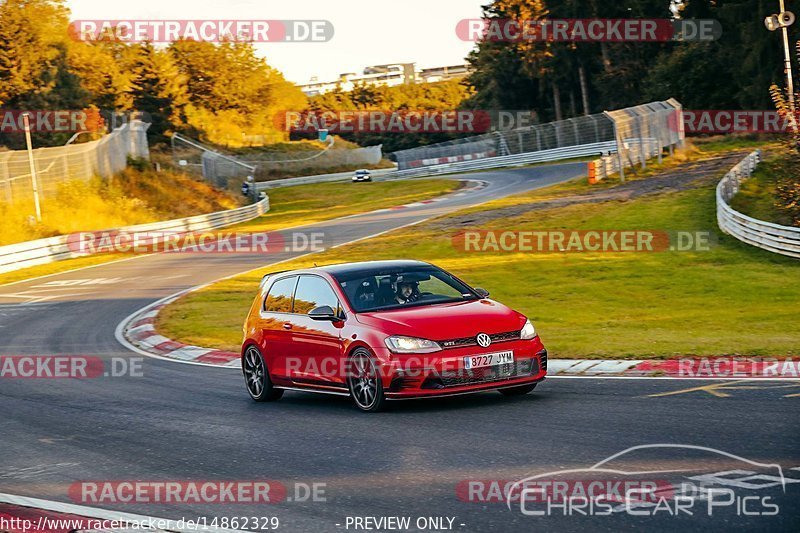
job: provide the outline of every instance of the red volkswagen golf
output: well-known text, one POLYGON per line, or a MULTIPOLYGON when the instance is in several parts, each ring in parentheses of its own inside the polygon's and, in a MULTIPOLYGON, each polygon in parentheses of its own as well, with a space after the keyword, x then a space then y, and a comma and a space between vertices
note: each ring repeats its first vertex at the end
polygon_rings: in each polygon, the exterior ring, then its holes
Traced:
POLYGON ((454 395, 495 389, 508 396, 530 393, 546 375, 547 352, 530 321, 521 314, 489 298, 487 290, 472 288, 452 274, 428 263, 406 260, 353 263, 275 273, 265 276, 243 327, 242 366, 248 392, 255 401, 277 401, 287 389, 351 396, 356 406, 363 411, 379 411, 388 400, 454 395))

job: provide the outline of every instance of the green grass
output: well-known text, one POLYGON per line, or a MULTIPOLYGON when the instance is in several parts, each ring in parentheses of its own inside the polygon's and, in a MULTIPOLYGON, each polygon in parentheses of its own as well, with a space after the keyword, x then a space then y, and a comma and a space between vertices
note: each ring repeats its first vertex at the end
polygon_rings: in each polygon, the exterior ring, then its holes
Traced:
MULTIPOLYGON (((442 230, 446 217, 365 241, 282 264, 283 269, 347 261, 400 258, 420 259, 433 262, 475 285, 490 290, 493 297, 530 316, 554 357, 635 358, 662 358, 681 355, 721 355, 800 356, 800 332, 796 326, 800 286, 800 262, 750 247, 718 232, 715 217, 713 185, 697 189, 626 201, 576 205, 561 209, 530 212, 518 217, 489 222, 481 229, 638 229, 710 231, 718 242, 710 251, 639 253, 466 253, 453 247, 452 236, 457 228, 442 230)), ((166 308, 159 317, 158 328, 164 335, 192 344, 236 350, 241 340, 241 325, 265 269, 217 283, 187 296, 166 308)), ((513 200, 518 203, 537 201, 522 194, 513 200)), ((500 200, 479 209, 505 205, 509 200, 500 200)))
POLYGON ((744 182, 739 191, 731 200, 731 206, 739 212, 757 219, 787 226, 793 225, 793 218, 789 210, 778 207, 778 186, 797 180, 798 168, 789 156, 784 152, 760 164, 752 177, 744 182))
POLYGON ((769 134, 739 134, 737 135, 718 135, 706 137, 690 137, 688 140, 696 147, 703 152, 710 154, 718 154, 734 150, 746 149, 753 150, 759 148, 779 146, 782 140, 781 135, 769 134))
POLYGON ((460 184, 457 180, 437 179, 418 179, 420 180, 350 183, 351 182, 313 184, 273 189, 268 191, 271 208, 269 212, 257 219, 234 227, 234 229, 246 229, 250 231, 265 231, 294 226, 304 225, 358 213, 410 203, 446 194, 458 188, 460 184))

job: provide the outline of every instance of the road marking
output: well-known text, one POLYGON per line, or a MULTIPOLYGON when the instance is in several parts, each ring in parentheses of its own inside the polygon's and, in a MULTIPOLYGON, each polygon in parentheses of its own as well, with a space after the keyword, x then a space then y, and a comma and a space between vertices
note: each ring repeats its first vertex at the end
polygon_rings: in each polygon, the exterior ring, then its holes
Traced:
POLYGON ((60 470, 70 467, 79 465, 81 463, 67 462, 65 463, 43 464, 29 467, 19 468, 12 467, 4 471, 0 471, 0 479, 12 479, 17 480, 36 479, 48 474, 56 473, 60 470))
MULTIPOLYGON (((794 383, 789 383, 776 385, 772 384, 768 386, 755 385, 756 381, 750 380, 743 380, 739 381, 717 383, 666 392, 647 395, 647 397, 660 397, 691 393, 694 392, 704 392, 716 397, 723 398, 732 396, 728 391, 737 390, 755 390, 776 389, 798 387, 800 384, 794 383)), ((788 397, 800 396, 800 393, 783 396, 788 397)))
MULTIPOLYGON (((39 303, 21 303, 17 304, 15 303, 13 304, 0 304, 0 309, 14 311, 19 310, 23 310, 30 307, 45 307, 50 306, 53 304, 39 303)), ((0 295, 1 298, 4 295, 0 295)))
MULTIPOLYGON (((9 286, 22 283, 27 283, 33 281, 80 271, 105 266, 113 264, 142 258, 154 254, 148 254, 144 255, 134 255, 134 256, 121 259, 108 261, 99 263, 52 273, 19 280, 2 284, 0 284, 0 289, 9 286)), ((32 266, 31 268, 36 268, 36 266, 32 266)))
MULTIPOLYGON (((115 278, 98 278, 54 280, 38 285, 32 285, 32 288, 56 289, 61 288, 68 288, 76 286, 99 285, 115 284, 125 280, 122 278, 117 277, 115 278)), ((135 277, 130 279, 136 279, 135 277)))
POLYGON ((27 299, 27 301, 19 304, 7 304, 9 305, 28 306, 39 305, 45 302, 47 302, 56 298, 63 298, 81 295, 79 293, 75 293, 46 295, 32 294, 37 291, 27 291, 25 292, 6 294, 0 294, 0 298, 12 298, 27 299))

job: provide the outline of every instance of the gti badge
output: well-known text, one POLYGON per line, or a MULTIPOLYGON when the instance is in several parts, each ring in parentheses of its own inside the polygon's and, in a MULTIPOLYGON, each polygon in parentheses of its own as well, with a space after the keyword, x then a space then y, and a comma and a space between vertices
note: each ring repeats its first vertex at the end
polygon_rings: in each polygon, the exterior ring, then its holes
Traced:
POLYGON ((479 346, 483 347, 487 347, 491 344, 492 340, 491 340, 490 336, 484 333, 481 333, 477 335, 476 340, 479 346))

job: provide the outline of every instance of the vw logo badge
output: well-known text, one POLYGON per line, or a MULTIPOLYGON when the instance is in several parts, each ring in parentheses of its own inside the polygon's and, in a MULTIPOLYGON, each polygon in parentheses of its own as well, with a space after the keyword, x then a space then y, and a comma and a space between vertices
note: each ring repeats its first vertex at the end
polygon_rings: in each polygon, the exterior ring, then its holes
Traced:
POLYGON ((479 346, 483 347, 487 347, 491 344, 492 340, 491 340, 490 336, 484 333, 481 333, 477 335, 476 340, 479 346))

